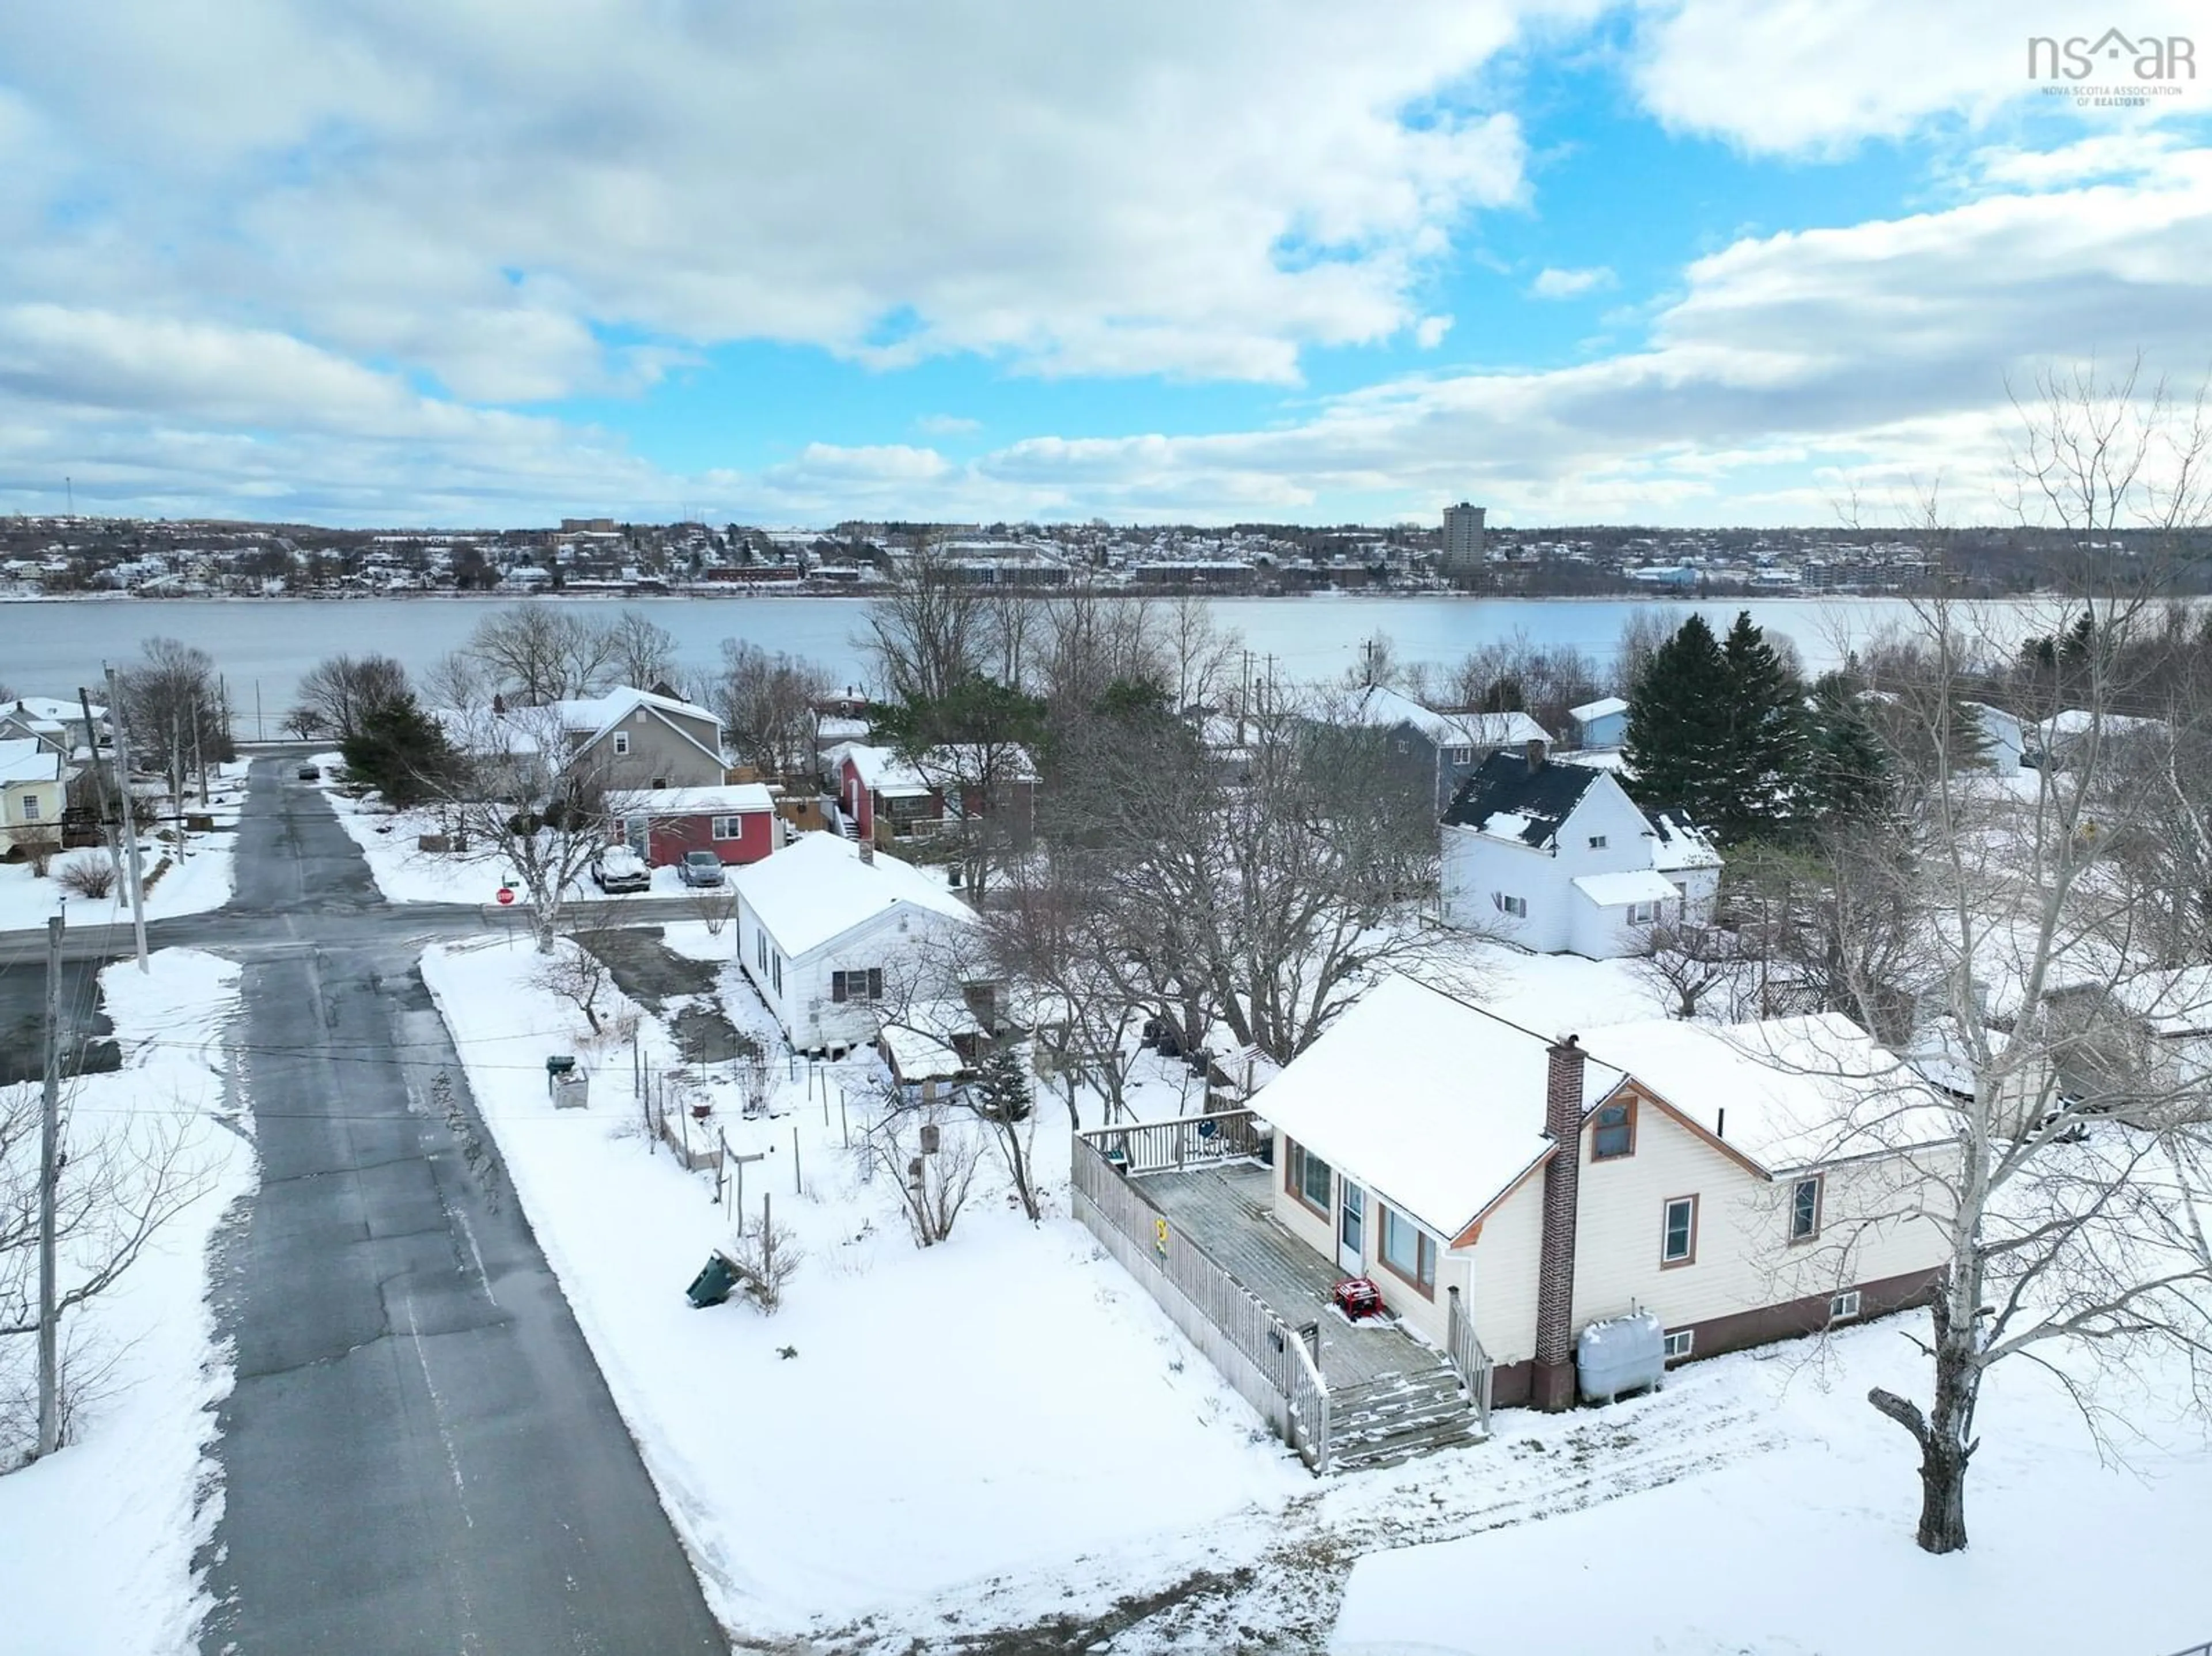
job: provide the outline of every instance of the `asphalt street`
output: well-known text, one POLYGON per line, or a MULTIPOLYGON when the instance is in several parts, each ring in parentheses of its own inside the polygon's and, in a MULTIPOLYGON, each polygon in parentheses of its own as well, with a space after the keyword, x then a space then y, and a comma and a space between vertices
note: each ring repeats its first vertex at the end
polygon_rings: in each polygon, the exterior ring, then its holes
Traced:
POLYGON ((236 1386, 219 1411, 224 1513, 202 1561, 216 1604, 203 1635, 206 1656, 304 1656, 307 1653, 672 1653, 727 1649, 586 1344, 501 1176, 456 1058, 413 962, 423 938, 483 925, 474 910, 423 913, 384 907, 362 858, 317 790, 293 779, 291 761, 257 761, 239 838, 237 899, 228 911, 160 925, 157 938, 234 954, 244 965, 235 1084, 255 1120, 262 1182, 217 1234, 215 1298, 221 1336, 235 1350, 236 1386))

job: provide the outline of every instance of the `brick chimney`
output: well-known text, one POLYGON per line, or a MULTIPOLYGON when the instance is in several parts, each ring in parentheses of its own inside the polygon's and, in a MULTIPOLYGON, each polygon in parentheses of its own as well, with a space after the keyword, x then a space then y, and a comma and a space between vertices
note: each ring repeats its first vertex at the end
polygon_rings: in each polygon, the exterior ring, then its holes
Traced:
POLYGON ((1523 744, 1528 769, 1532 774, 1544 769, 1546 762, 1545 744, 1541 741, 1531 738, 1523 744))
POLYGON ((1585 1058, 1576 1036, 1568 1034, 1549 1047, 1545 1129, 1559 1148, 1544 1173, 1533 1399, 1538 1409, 1559 1412, 1571 1406, 1574 1396, 1572 1308, 1585 1058))
POLYGON ((867 838, 862 838, 856 842, 859 861, 865 864, 872 864, 874 859, 874 846, 867 838))

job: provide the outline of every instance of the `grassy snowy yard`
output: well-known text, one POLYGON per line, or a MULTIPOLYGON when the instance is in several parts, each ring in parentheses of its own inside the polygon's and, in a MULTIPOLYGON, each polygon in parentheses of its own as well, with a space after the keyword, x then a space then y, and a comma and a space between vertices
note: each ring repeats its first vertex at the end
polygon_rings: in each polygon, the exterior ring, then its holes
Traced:
MULTIPOLYGON (((793 1634, 870 1615, 940 1635, 963 1604, 991 1596, 991 1617, 1060 1608, 1066 1560, 1147 1544, 1164 1529, 1202 1526, 1311 1489, 1309 1477, 1056 1203, 1033 1228, 988 1180, 943 1247, 917 1250, 881 1177, 869 1182, 843 1144, 839 1113, 782 1069, 777 1119, 740 1121, 733 1090, 716 1094, 733 1152, 764 1156, 745 1170, 748 1207, 772 1192, 777 1217, 796 1228, 807 1257, 773 1319, 739 1303, 694 1312, 682 1289, 733 1227, 705 1174, 685 1174, 636 1132, 627 1044, 592 1054, 593 1107, 556 1113, 546 1099, 542 1056, 579 1048, 580 1013, 532 983, 537 959, 526 949, 498 943, 434 947, 422 962, 519 1193, 722 1617, 734 1630, 793 1634)), ((1064 1189, 1065 1138, 1050 1101, 1036 1143, 1064 1189)), ((675 1057, 658 1019, 644 1020, 641 1052, 663 1066, 675 1057)))
POLYGON ((210 1237, 228 1205, 251 1186, 254 1155, 242 1131, 215 1119, 224 1110, 222 1034, 237 1007, 237 967, 198 951, 166 949, 151 955, 149 975, 120 962, 102 974, 107 1005, 125 1055, 122 1071, 70 1083, 66 1143, 82 1158, 105 1139, 145 1147, 156 1134, 184 1133, 198 1193, 112 1290, 65 1325, 67 1345, 88 1370, 112 1364, 73 1424, 76 1440, 53 1457, 0 1478, 0 1605, 5 1606, 4 1647, 22 1656, 182 1652, 191 1647, 204 1605, 191 1571, 194 1549, 210 1534, 222 1507, 204 1450, 213 1430, 212 1408, 229 1389, 227 1356, 213 1346, 213 1316, 207 1306, 210 1237))

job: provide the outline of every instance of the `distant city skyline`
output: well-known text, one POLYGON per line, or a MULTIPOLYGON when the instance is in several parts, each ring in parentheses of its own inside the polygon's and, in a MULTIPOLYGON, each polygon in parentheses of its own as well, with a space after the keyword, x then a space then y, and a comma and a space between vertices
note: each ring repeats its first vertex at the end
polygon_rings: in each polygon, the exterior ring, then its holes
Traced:
MULTIPOLYGON (((122 0, 96 13, 22 7, 0 15, 0 511, 289 520, 328 525, 510 526, 584 519, 804 525, 861 520, 1437 525, 1455 501, 1484 504, 1491 530, 1614 523, 1676 528, 1900 522, 1930 487, 1957 523, 2003 523, 2014 396, 2052 365, 2201 380, 2212 293, 2212 88, 2191 76, 2135 109, 2058 95, 2032 71, 2030 37, 2096 35, 2111 19, 2045 1, 1776 8, 1751 0, 1411 5, 1364 14, 1322 3, 1131 4, 1111 12, 830 0, 796 14, 556 5, 521 15, 465 0, 429 13, 372 14, 284 0, 205 15, 122 0)), ((2165 0, 2129 12, 2131 29, 2208 36, 2201 9, 2165 0)))

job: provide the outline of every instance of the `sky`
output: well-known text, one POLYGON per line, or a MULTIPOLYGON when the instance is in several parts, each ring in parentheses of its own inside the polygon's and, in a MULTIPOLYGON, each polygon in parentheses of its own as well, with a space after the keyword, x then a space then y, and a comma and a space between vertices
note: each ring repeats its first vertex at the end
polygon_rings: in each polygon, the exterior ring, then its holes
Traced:
POLYGON ((1485 502, 1495 524, 1826 525, 1907 519, 1933 490, 1948 522, 2008 522, 2022 413, 2039 375, 2087 373, 2193 393, 2212 367, 2212 13, 2180 0, 1124 0, 1114 6, 959 0, 107 0, 0 9, 0 511, 274 519, 328 524, 522 526, 572 515, 812 525, 842 520, 1431 523, 1451 500, 1485 502), (2087 78, 2030 75, 2030 37, 2095 41, 2124 21, 2129 55, 2076 59, 2087 78), (2145 63, 2144 41, 2173 38, 2185 61, 2145 63))

